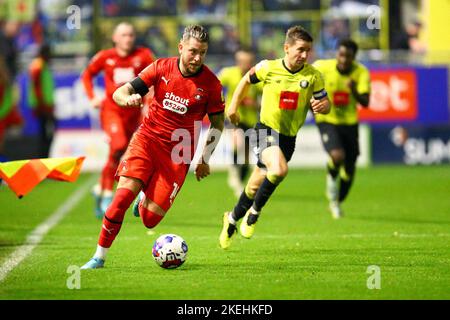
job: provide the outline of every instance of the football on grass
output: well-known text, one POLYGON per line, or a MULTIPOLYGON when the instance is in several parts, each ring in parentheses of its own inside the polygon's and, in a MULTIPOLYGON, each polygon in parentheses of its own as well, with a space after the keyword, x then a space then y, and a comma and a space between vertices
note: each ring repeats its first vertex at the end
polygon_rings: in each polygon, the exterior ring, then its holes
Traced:
POLYGON ((186 261, 188 248, 187 244, 183 238, 177 235, 173 234, 165 234, 157 238, 154 244, 152 249, 152 253, 153 257, 158 265, 164 268, 170 269, 179 267, 186 261))

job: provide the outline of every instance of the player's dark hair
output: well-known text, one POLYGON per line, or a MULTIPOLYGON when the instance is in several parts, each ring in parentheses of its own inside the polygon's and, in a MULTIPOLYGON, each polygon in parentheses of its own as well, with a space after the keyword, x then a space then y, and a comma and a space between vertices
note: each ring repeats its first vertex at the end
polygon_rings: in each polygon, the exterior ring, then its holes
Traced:
POLYGON ((343 39, 339 41, 338 48, 342 46, 353 51, 354 55, 355 57, 356 55, 358 50, 358 46, 356 42, 354 40, 350 39, 343 39))
POLYGON ((201 42, 209 43, 209 35, 205 28, 203 26, 197 25, 190 25, 185 28, 182 36, 182 40, 183 42, 187 41, 191 38, 193 38, 201 42))
POLYGON ((295 41, 302 40, 308 42, 313 42, 313 38, 308 31, 301 26, 294 26, 290 28, 289 28, 286 33, 286 38, 285 43, 291 45, 295 43, 295 41))

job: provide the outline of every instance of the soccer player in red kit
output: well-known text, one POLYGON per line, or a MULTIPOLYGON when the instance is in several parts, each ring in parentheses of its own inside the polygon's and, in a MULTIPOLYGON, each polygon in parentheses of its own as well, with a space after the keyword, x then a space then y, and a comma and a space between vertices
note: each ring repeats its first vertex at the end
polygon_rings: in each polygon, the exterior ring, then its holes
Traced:
POLYGON ((198 126, 207 113, 211 123, 201 157, 195 168, 195 174, 198 181, 210 174, 208 161, 220 138, 224 123, 224 103, 221 84, 212 71, 203 64, 208 47, 208 34, 202 26, 194 25, 186 27, 178 47, 181 56, 159 59, 145 69, 135 79, 116 90, 113 97, 117 104, 126 108, 142 106, 142 99, 147 93, 150 87, 154 86, 154 95, 143 123, 135 133, 119 166, 116 176, 120 177, 114 197, 104 216, 97 248, 93 258, 81 268, 84 269, 94 269, 103 267, 107 252, 119 231, 126 211, 142 189, 144 195, 137 200, 136 211, 147 228, 153 228, 159 223, 171 206, 183 184, 189 168, 189 164, 193 157, 199 133, 198 126))
POLYGON ((83 83, 88 97, 93 107, 100 108, 100 119, 102 128, 108 136, 109 152, 107 161, 103 168, 98 184, 94 188, 93 192, 96 202, 95 214, 100 220, 112 200, 115 173, 118 167, 120 159, 127 147, 132 135, 137 128, 141 121, 141 110, 137 108, 122 108, 115 103, 112 96, 116 89, 135 78, 143 69, 154 61, 153 55, 150 49, 135 46, 135 30, 131 24, 123 22, 117 25, 113 33, 114 48, 100 51, 93 58, 82 75, 83 83), (96 96, 93 89, 93 78, 102 71, 104 72, 106 97, 96 96))

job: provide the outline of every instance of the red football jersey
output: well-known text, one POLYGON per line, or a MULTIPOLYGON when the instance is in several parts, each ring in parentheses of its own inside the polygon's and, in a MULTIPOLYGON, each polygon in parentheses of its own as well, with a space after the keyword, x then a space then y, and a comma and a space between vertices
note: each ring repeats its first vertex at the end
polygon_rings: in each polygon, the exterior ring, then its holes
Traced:
POLYGON ((143 122, 143 130, 149 138, 160 141, 163 148, 170 152, 172 147, 185 141, 184 136, 187 131, 190 135, 191 151, 192 159, 200 131, 201 122, 205 115, 224 112, 224 103, 221 84, 215 75, 207 66, 203 65, 200 71, 190 77, 183 76, 179 68, 177 57, 159 59, 142 71, 139 76, 149 88, 153 85, 155 92, 147 114, 143 122), (177 134, 181 134, 182 138, 177 138, 177 134))
POLYGON ((153 53, 150 49, 142 47, 136 47, 130 54, 124 57, 119 56, 115 48, 99 51, 92 59, 83 74, 82 78, 87 94, 90 99, 94 98, 93 85, 93 78, 102 71, 104 71, 106 96, 103 107, 122 109, 112 100, 112 95, 116 89, 135 78, 142 70, 154 61, 153 53))

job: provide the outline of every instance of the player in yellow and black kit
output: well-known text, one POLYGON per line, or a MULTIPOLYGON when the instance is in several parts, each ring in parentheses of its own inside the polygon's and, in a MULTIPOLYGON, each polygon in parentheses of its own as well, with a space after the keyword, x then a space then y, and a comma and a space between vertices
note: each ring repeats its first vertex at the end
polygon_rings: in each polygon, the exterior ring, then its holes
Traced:
POLYGON ((356 161, 359 154, 358 127, 358 121, 357 108, 358 104, 368 108, 370 92, 370 74, 366 67, 355 61, 358 47, 354 40, 346 39, 339 43, 336 59, 324 60, 318 60, 313 65, 324 75, 325 87, 331 101, 331 109, 329 115, 316 114, 315 119, 319 129, 324 147, 330 158, 327 167, 328 172, 326 193, 330 202, 329 207, 333 217, 337 219, 343 216, 340 204, 344 201, 348 194, 354 178, 356 167, 356 161))
MULTIPOLYGON (((243 183, 249 170, 249 140, 245 133, 249 129, 254 127, 258 119, 259 106, 258 105, 258 99, 261 89, 257 86, 253 86, 249 88, 238 109, 240 119, 236 128, 232 123, 230 126, 232 130, 233 165, 229 167, 228 178, 228 184, 233 190, 235 194, 239 197, 243 189, 243 183)), ((254 64, 255 57, 252 51, 246 48, 241 48, 235 54, 235 59, 236 65, 224 68, 219 72, 218 77, 221 82, 223 87, 226 92, 226 104, 225 111, 228 111, 233 94, 243 76, 247 73, 254 64)))
POLYGON ((240 227, 240 232, 244 237, 249 238, 253 235, 256 222, 262 209, 276 188, 286 176, 288 172, 288 162, 291 158, 295 148, 296 136, 304 122, 308 111, 311 107, 314 113, 329 113, 329 103, 321 74, 313 67, 306 62, 310 53, 313 39, 307 31, 298 25, 290 28, 287 32, 284 46, 285 56, 281 59, 261 61, 242 78, 234 93, 227 115, 232 123, 239 123, 238 107, 249 85, 262 82, 263 90, 260 115, 260 119, 255 128, 256 132, 258 162, 248 181, 246 186, 233 210, 224 214, 223 219, 223 228, 219 238, 220 246, 225 249, 230 246, 232 237, 236 230, 237 221, 244 217, 240 227))

